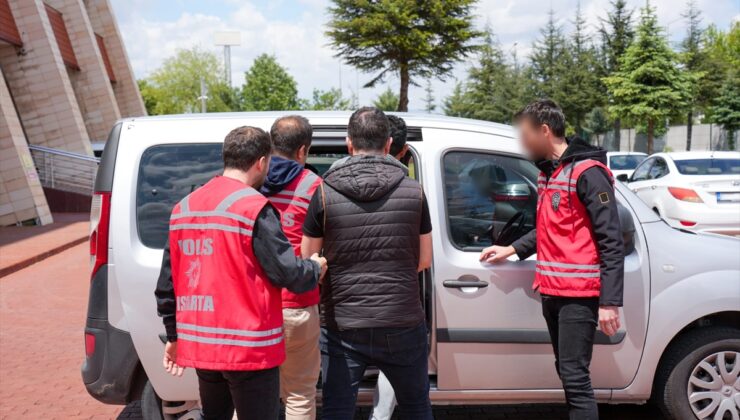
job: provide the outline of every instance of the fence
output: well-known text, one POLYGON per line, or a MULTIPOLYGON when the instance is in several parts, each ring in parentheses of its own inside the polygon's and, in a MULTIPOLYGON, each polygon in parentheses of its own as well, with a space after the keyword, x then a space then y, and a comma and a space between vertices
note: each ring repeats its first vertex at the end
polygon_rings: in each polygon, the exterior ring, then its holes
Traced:
POLYGON ((92 195, 99 159, 91 156, 40 146, 28 145, 35 163, 40 182, 42 186, 59 190, 87 195, 92 195))

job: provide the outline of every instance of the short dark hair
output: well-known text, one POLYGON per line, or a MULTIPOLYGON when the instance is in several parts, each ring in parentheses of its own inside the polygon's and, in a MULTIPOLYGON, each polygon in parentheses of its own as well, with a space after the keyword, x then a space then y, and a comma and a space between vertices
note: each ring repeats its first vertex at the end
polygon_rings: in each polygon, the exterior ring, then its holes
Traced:
POLYGON ((564 113, 557 103, 549 99, 539 99, 529 104, 515 115, 514 119, 517 123, 525 119, 538 126, 545 124, 549 126, 550 129, 556 137, 564 137, 566 125, 564 113))
POLYGON ((269 134, 260 128, 248 126, 242 126, 231 131, 225 138, 223 148, 223 159, 225 168, 238 169, 244 171, 248 170, 262 157, 268 156, 272 150, 272 146, 269 134))
POLYGON ((407 127, 405 121, 400 117, 393 115, 389 115, 387 116, 390 126, 390 136, 393 139, 390 150, 390 155, 395 156, 401 152, 407 141, 407 127))
POLYGON ((387 116, 380 110, 374 107, 362 107, 354 112, 350 118, 348 126, 348 136, 351 140, 354 148, 358 150, 369 150, 373 151, 382 150, 385 146, 387 141, 390 136, 390 126, 387 116))
POLYGON ((279 153, 290 157, 294 156, 302 146, 310 147, 312 140, 312 126, 305 117, 297 115, 291 115, 277 118, 271 127, 270 134, 274 149, 279 153))

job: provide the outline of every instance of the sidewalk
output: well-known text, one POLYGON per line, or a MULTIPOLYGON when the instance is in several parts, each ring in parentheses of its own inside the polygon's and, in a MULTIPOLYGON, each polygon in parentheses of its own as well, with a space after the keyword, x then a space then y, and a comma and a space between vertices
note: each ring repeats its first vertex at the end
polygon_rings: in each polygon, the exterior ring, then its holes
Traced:
POLYGON ((89 233, 89 213, 58 213, 53 215, 54 223, 44 226, 0 227, 0 278, 10 274, 65 250, 87 240, 89 233))

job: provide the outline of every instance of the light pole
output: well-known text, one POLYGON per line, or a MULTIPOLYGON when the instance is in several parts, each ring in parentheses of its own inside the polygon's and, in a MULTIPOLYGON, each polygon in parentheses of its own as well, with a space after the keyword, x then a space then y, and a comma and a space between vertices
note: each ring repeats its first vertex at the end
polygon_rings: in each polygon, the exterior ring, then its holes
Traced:
POLYGON ((238 31, 222 31, 214 33, 214 38, 216 46, 223 46, 224 50, 224 69, 225 75, 224 75, 229 87, 232 85, 231 68, 231 46, 239 46, 241 43, 241 33, 238 31))

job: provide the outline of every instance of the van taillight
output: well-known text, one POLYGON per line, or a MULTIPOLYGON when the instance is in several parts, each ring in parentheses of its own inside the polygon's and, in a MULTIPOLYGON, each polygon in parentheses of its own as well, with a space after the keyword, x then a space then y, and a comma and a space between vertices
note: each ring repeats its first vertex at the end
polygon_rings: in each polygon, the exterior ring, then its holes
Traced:
POLYGON ((90 247, 91 279, 101 266, 107 263, 108 255, 108 240, 110 216, 110 202, 111 196, 110 192, 95 192, 92 198, 90 222, 90 247))

